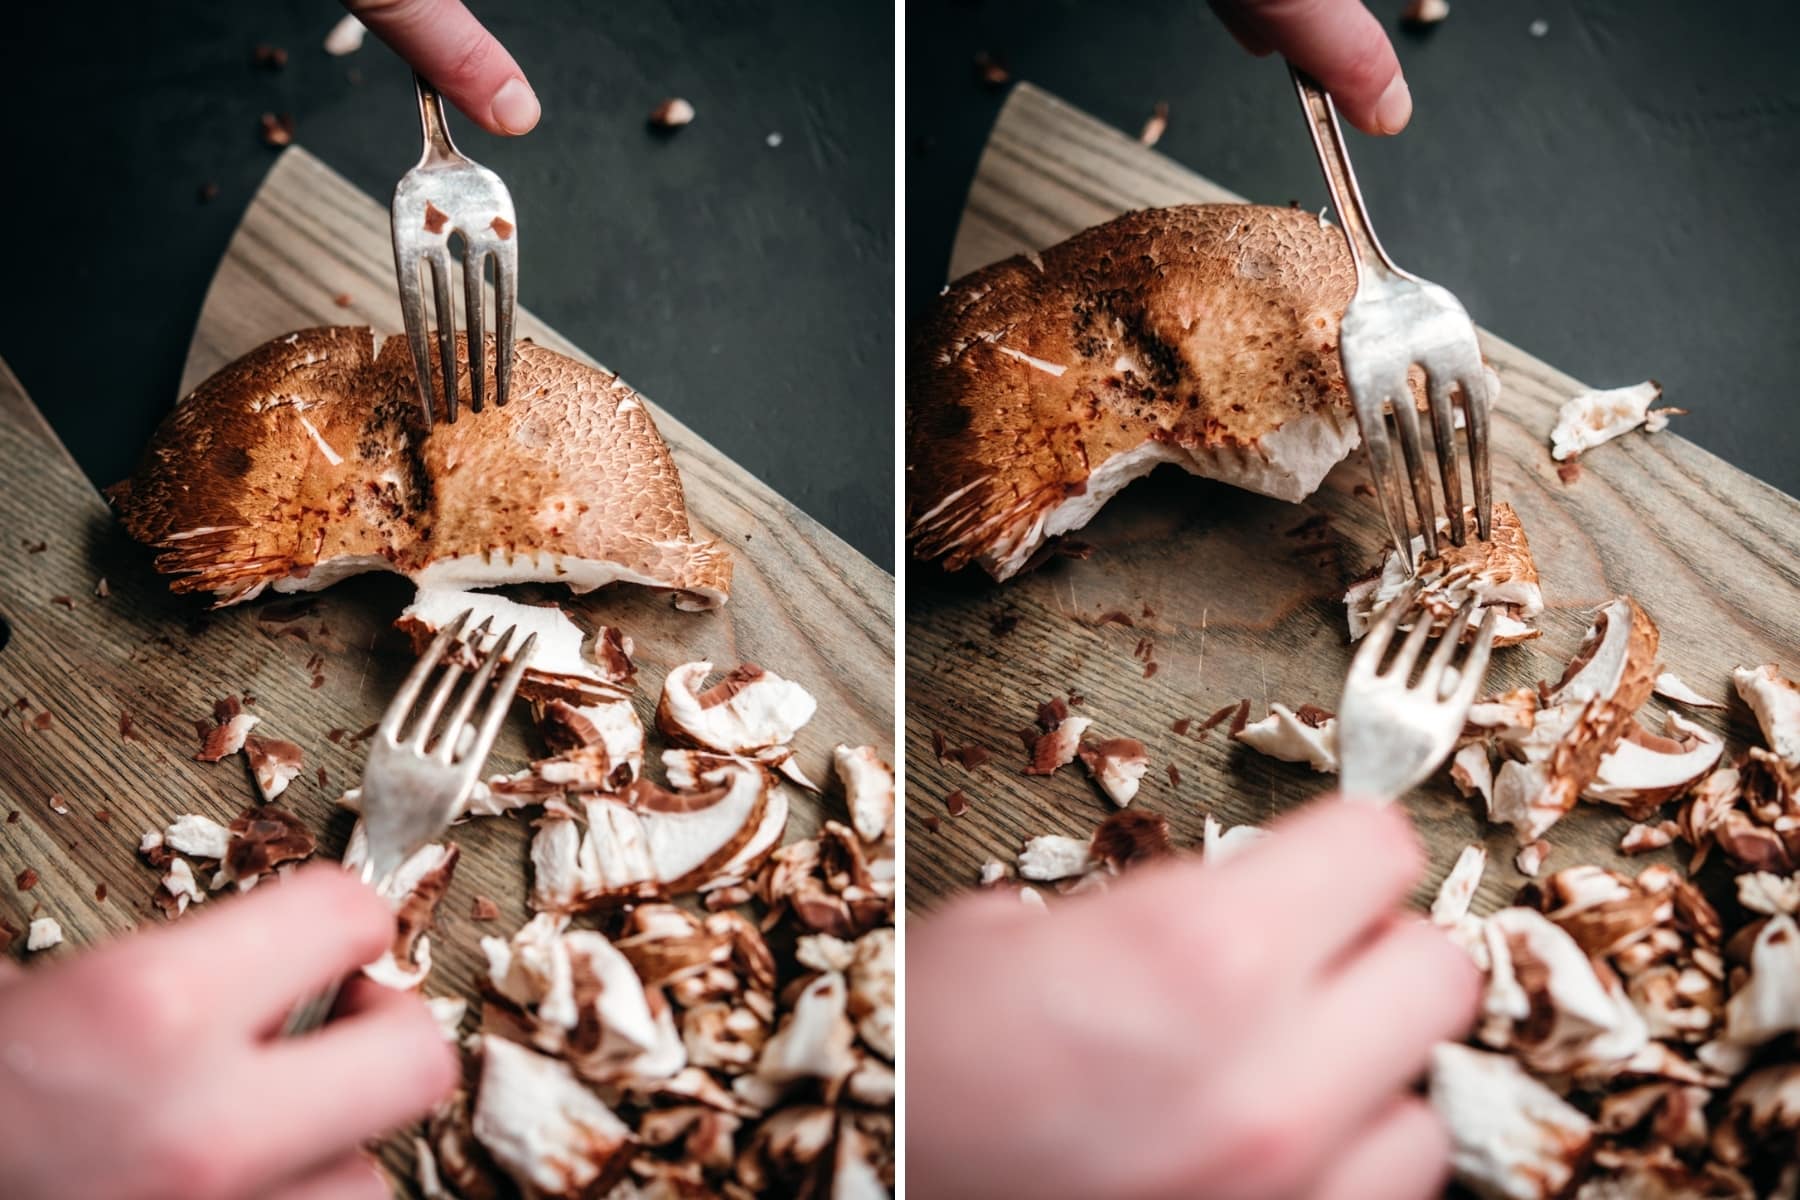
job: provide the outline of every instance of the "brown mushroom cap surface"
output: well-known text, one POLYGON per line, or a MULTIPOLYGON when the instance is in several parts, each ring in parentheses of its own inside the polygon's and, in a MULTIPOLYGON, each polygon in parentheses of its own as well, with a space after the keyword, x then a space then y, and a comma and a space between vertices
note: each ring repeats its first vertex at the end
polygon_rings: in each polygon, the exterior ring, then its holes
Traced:
POLYGON ((1302 500, 1359 441, 1337 351, 1339 319, 1355 288, 1355 275, 1341 232, 1307 211, 1243 205, 1199 205, 1132 212, 1034 255, 1013 257, 967 276, 950 286, 914 330, 907 363, 908 539, 913 553, 956 570, 974 559, 999 579, 1017 572, 1044 538, 1082 525, 1118 488, 1162 462, 1282 499, 1302 500))
POLYGON ((529 342, 518 343, 509 405, 468 413, 467 342, 459 338, 461 420, 425 429, 410 352, 404 337, 377 338, 367 327, 318 327, 276 338, 223 368, 181 401, 159 427, 134 477, 112 490, 123 524, 133 537, 157 549, 156 568, 175 577, 174 591, 212 591, 221 605, 247 600, 271 585, 278 591, 314 590, 364 570, 391 570, 425 585, 477 586, 534 580, 561 581, 581 591, 617 580, 676 590, 688 606, 715 607, 729 594, 729 552, 717 541, 695 541, 690 529, 679 474, 643 400, 615 376, 529 342))

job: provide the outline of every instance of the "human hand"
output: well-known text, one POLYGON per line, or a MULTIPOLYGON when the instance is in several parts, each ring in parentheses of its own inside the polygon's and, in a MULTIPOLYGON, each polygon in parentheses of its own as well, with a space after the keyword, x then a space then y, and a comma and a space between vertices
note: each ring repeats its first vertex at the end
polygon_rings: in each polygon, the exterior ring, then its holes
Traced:
POLYGON ((1393 134, 1406 127, 1412 111, 1411 98, 1392 45, 1382 26, 1360 0, 1209 0, 1210 6, 1240 44, 1258 57, 1276 52, 1317 81, 1349 122, 1369 134, 1393 134))
POLYGON ((925 922, 907 944, 907 1173, 918 1194, 936 1197, 1207 1197, 1211 1200, 1408 1200, 1437 1195, 1446 1174, 1448 1138, 1426 1103, 1410 1092, 1435 1042, 1462 1037, 1474 1017, 1480 977, 1467 955, 1431 925, 1400 911, 1422 860, 1416 837, 1400 809, 1327 801, 1278 826, 1273 836, 1216 865, 1177 862, 1140 868, 1103 894, 1037 912, 1008 895, 976 896, 925 922))
POLYGON ((223 1200, 251 1196, 276 1200, 385 1199, 390 1191, 358 1148, 363 1140, 414 1117, 449 1090, 458 1078, 455 1054, 418 998, 355 979, 334 1022, 305 1038, 282 1040, 277 1033, 293 1002, 377 957, 394 935, 393 915, 375 893, 342 871, 322 864, 168 927, 134 934, 56 965, 0 975, 0 1173, 8 1200, 103 1196, 113 1200, 223 1200))
POLYGON ((459 0, 343 0, 344 6, 470 119, 491 133, 517 135, 529 132, 539 121, 540 105, 524 74, 510 54, 459 0))

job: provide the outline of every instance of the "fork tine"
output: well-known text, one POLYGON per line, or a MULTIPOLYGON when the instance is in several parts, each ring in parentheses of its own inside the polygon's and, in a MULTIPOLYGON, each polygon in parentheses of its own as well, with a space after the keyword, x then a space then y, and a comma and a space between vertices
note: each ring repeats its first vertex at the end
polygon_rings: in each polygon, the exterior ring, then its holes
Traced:
POLYGON ((1364 440, 1377 500, 1399 556, 1409 575, 1414 571, 1411 549, 1411 539, 1403 495, 1394 490, 1397 477, 1391 443, 1387 436, 1385 418, 1377 411, 1372 418, 1361 422, 1364 440))
POLYGON ((443 657, 448 646, 459 637, 463 627, 472 615, 472 610, 465 610, 440 630, 417 661, 390 702, 378 727, 378 733, 393 743, 398 744, 398 734, 405 717, 410 711, 432 670, 443 657))
POLYGON ((518 628, 510 625, 484 656, 480 667, 465 689, 449 719, 445 722, 435 742, 432 756, 442 763, 449 763, 455 755, 463 726, 468 720, 468 714, 484 691, 498 666, 505 659, 518 628))
POLYGON ((421 276, 424 264, 416 260, 399 262, 399 250, 396 246, 398 288, 400 292, 404 326, 412 352, 421 403, 428 426, 435 422, 430 366, 431 360, 428 328, 421 276))
POLYGON ((1429 558, 1438 556, 1438 545, 1431 481, 1424 461, 1417 410, 1410 388, 1404 387, 1391 398, 1391 408, 1398 431, 1405 471, 1418 512, 1425 556, 1429 558))
POLYGON ((451 267, 447 248, 441 247, 427 257, 433 279, 437 325, 437 339, 442 369, 442 391, 445 420, 453 423, 457 418, 458 399, 455 340, 456 316, 450 286, 451 267))
POLYGON ((1444 492, 1451 543, 1460 547, 1466 543, 1466 527, 1460 469, 1454 423, 1455 408, 1454 381, 1433 375, 1429 378, 1430 408, 1433 425, 1433 438, 1444 492))
POLYGON ((494 252, 496 304, 495 309, 496 333, 496 404, 504 407, 510 396, 510 384, 514 344, 514 320, 517 301, 517 231, 494 252))
MULTIPOLYGON (((1478 602, 1472 598, 1463 604, 1453 616, 1427 664, 1420 681, 1421 687, 1440 679, 1471 621, 1478 602)), ((1434 685, 1426 689, 1433 698, 1437 698, 1438 688, 1434 685)))
MULTIPOLYGON (((423 753, 439 713, 447 702, 463 672, 463 666, 452 656, 446 660, 444 669, 435 688, 415 722, 408 740, 418 752, 423 753)), ((488 633, 492 620, 489 616, 468 635, 467 643, 472 650, 478 650, 488 633)))
POLYGON ((485 315, 484 290, 484 265, 488 255, 486 249, 479 249, 471 242, 466 242, 463 266, 470 386, 470 409, 473 414, 483 410, 486 368, 484 323, 485 315))
POLYGON ((1403 685, 1410 679, 1422 648, 1431 635, 1434 622, 1429 612, 1421 612, 1409 634, 1382 674, 1398 679, 1403 685))
POLYGON ((1409 585, 1391 599, 1367 631, 1352 662, 1352 674, 1361 671, 1373 676, 1377 673, 1388 646, 1406 613, 1411 608, 1417 592, 1416 585, 1409 585))
POLYGON ((1464 399, 1465 419, 1469 441, 1478 535, 1483 541, 1491 537, 1491 488, 1487 391, 1489 384, 1485 371, 1478 363, 1474 377, 1465 376, 1461 382, 1464 399))
POLYGON ((536 632, 527 637, 504 674, 495 685, 487 708, 482 717, 475 742, 463 761, 478 763, 483 762, 491 749, 535 646, 536 632))
POLYGON ((1498 617, 1497 609, 1488 608, 1467 655, 1459 667, 1460 674, 1457 685, 1446 702, 1453 702, 1465 709, 1471 704, 1483 683, 1490 658, 1498 617))

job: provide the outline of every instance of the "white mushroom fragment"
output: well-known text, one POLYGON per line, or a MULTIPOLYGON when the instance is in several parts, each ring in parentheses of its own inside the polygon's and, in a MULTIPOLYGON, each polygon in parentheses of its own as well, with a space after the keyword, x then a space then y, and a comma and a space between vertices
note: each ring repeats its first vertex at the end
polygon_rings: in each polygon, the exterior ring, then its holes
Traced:
POLYGON ((1042 835, 1030 839, 1026 842, 1018 858, 1018 873, 1025 879, 1043 882, 1050 882, 1082 875, 1092 868, 1089 841, 1060 835, 1042 835))
POLYGON ((1313 706, 1304 704, 1297 712, 1279 703, 1270 703, 1268 715, 1262 720, 1247 724, 1232 736, 1260 753, 1288 762, 1305 763, 1318 773, 1335 773, 1338 769, 1335 715, 1313 706))
POLYGON ((1088 717, 1067 717, 1061 719, 1055 726, 1037 737, 1030 750, 1031 758, 1023 772, 1028 775, 1048 775, 1075 760, 1081 741, 1093 721, 1088 717))
POLYGON ((1594 1139, 1594 1127, 1589 1118, 1522 1070, 1514 1059, 1458 1045, 1442 1044, 1433 1049, 1429 1081, 1430 1102, 1450 1132, 1455 1180, 1486 1200, 1553 1200, 1571 1187, 1594 1139))
POLYGON ((1093 742, 1082 742, 1078 748, 1078 755, 1090 774, 1113 803, 1122 808, 1128 805, 1135 796, 1149 762, 1143 742, 1130 738, 1111 738, 1093 742))
POLYGON ((1665 735, 1652 734, 1636 721, 1629 722, 1617 744, 1604 756, 1592 781, 1582 791, 1582 799, 1621 807, 1635 820, 1643 820, 1659 809, 1667 800, 1684 793, 1714 768, 1723 750, 1723 742, 1704 728, 1671 711, 1665 715, 1665 735))
MULTIPOLYGON (((395 937, 379 959, 364 966, 363 973, 374 982, 400 991, 420 988, 431 969, 430 939, 424 934, 433 921, 437 907, 450 886, 459 854, 456 844, 428 844, 407 858, 383 887, 382 894, 396 913, 395 937)), ((360 868, 367 859, 367 838, 360 820, 353 828, 343 857, 346 869, 360 868)))
POLYGON ((820 790, 797 768, 788 745, 800 728, 812 718, 818 703, 802 686, 752 664, 740 664, 710 687, 701 688, 713 666, 703 660, 672 668, 666 677, 656 712, 656 724, 672 745, 712 751, 719 754, 751 756, 776 769, 804 788, 820 790))
POLYGON ((362 46, 366 33, 366 28, 356 16, 347 14, 336 22, 326 36, 323 46, 327 53, 339 57, 353 53, 362 46))
POLYGON ((865 843, 878 843, 892 836, 895 812, 894 773, 872 746, 852 747, 840 745, 833 750, 833 763, 845 791, 853 828, 865 843))
POLYGON ((250 764, 256 784, 264 802, 271 802, 285 790, 290 782, 302 770, 302 749, 291 741, 250 736, 244 740, 243 749, 250 764))
POLYGON ((1541 839, 1519 848, 1514 858, 1515 867, 1520 873, 1530 877, 1536 877, 1548 855, 1550 847, 1548 841, 1541 839))
POLYGON ((1459 748, 1451 758, 1450 779, 1464 797, 1478 794, 1483 798, 1484 807, 1492 805, 1493 769, 1489 753, 1485 745, 1479 742, 1471 742, 1459 748))
POLYGON ((1693 707, 1721 709, 1727 706, 1697 692, 1672 673, 1666 671, 1657 675, 1653 683, 1653 694, 1693 707))
POLYGON ((1464 846, 1451 870, 1442 882, 1430 908, 1430 920, 1439 926, 1453 927, 1466 917, 1485 870, 1488 854, 1485 847, 1478 845, 1464 846))
POLYGON ((168 871, 161 880, 161 888, 173 906, 173 911, 168 913, 172 917, 184 914, 190 903, 197 903, 205 900, 207 894, 199 886, 187 861, 181 858, 175 858, 170 862, 168 871))
POLYGON ((1241 825, 1227 829, 1209 813, 1203 820, 1203 860, 1206 864, 1215 866, 1246 849, 1256 842, 1268 836, 1268 831, 1257 826, 1241 825))
POLYGON ((858 1034, 865 1045, 891 1062, 896 1053, 896 957, 895 932, 890 926, 870 931, 854 943, 853 956, 846 972, 848 990, 847 1011, 855 1021, 858 1034))
POLYGON ((532 843, 532 904, 541 911, 568 912, 633 898, 658 898, 694 890, 733 864, 744 847, 755 843, 774 790, 761 766, 726 760, 707 772, 698 790, 669 792, 644 779, 635 780, 618 795, 596 794, 567 806, 548 806, 532 843))
POLYGON ((567 1064, 494 1035, 480 1038, 481 1073, 472 1122, 473 1135, 493 1159, 522 1188, 537 1196, 570 1200, 602 1195, 625 1174, 635 1140, 630 1127, 577 1079, 567 1064))
POLYGON ((1783 912, 1770 917, 1756 936, 1749 955, 1749 978, 1733 992, 1727 1004, 1725 1038, 1741 1046, 1758 1046, 1779 1035, 1800 1028, 1800 927, 1790 913, 1783 912))
MULTIPOLYGON (((1352 641, 1360 639, 1385 606, 1416 582, 1419 589, 1415 602, 1420 612, 1429 615, 1435 633, 1442 634, 1457 611, 1472 598, 1479 606, 1463 640, 1472 639, 1487 610, 1496 611, 1495 646, 1511 645, 1540 636, 1532 622, 1543 612, 1544 604, 1535 564, 1519 518, 1510 505, 1499 501, 1492 506, 1491 537, 1484 541, 1471 535, 1460 548, 1448 541, 1448 517, 1438 517, 1439 557, 1425 558, 1423 536, 1414 536, 1411 550, 1419 572, 1411 574, 1395 550, 1388 550, 1376 575, 1352 585, 1344 597, 1352 641)), ((1409 613, 1400 628, 1411 629, 1419 617, 1409 613)), ((1474 528, 1473 510, 1464 513, 1467 527, 1474 528)))
MULTIPOLYGON (((218 710, 216 724, 203 737, 202 749, 193 756, 197 762, 217 762, 243 749, 250 730, 260 723, 260 717, 237 708, 233 711, 218 710)), ((234 698, 222 705, 236 706, 239 702, 234 698)))
POLYGON ((64 939, 63 931, 58 921, 48 916, 32 919, 28 928, 25 950, 29 952, 35 952, 50 948, 62 943, 64 939))
POLYGON ((844 976, 834 972, 822 974, 806 986, 795 1003, 792 1012, 765 1045, 755 1073, 764 1083, 780 1085, 804 1078, 815 1078, 830 1083, 846 1078, 858 1065, 851 1049, 856 1033, 847 1015, 848 989, 844 976))
POLYGON ((1740 667, 1733 671, 1733 681, 1739 695, 1756 715, 1769 749, 1790 768, 1800 768, 1800 686, 1781 675, 1774 664, 1767 664, 1757 667, 1740 667))
POLYGON ((1563 403, 1551 435, 1552 458, 1559 462, 1567 460, 1641 426, 1650 434, 1666 428, 1669 415, 1682 413, 1679 409, 1652 410, 1648 407, 1662 396, 1661 386, 1653 380, 1636 385, 1608 390, 1592 390, 1580 393, 1563 403))
MULTIPOLYGON (((171 850, 197 859, 222 860, 226 857, 230 841, 230 832, 227 827, 208 817, 198 814, 183 814, 163 830, 159 844, 171 850)), ((145 843, 140 845, 140 852, 144 851, 151 835, 145 834, 145 843)))

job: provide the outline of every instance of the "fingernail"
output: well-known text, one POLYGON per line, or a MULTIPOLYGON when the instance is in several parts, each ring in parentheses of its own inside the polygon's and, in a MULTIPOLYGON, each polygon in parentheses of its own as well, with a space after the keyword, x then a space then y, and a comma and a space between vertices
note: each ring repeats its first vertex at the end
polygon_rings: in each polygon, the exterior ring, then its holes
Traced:
POLYGON ((1407 124, 1412 113, 1412 103, 1409 89, 1403 77, 1396 76, 1386 88, 1376 103, 1374 115, 1377 128, 1383 133, 1392 134, 1400 132, 1407 124))
POLYGON ((508 80, 496 93, 491 104, 491 113, 496 123, 509 134, 524 134, 534 128, 540 117, 540 105, 532 89, 522 79, 514 78, 508 80))

